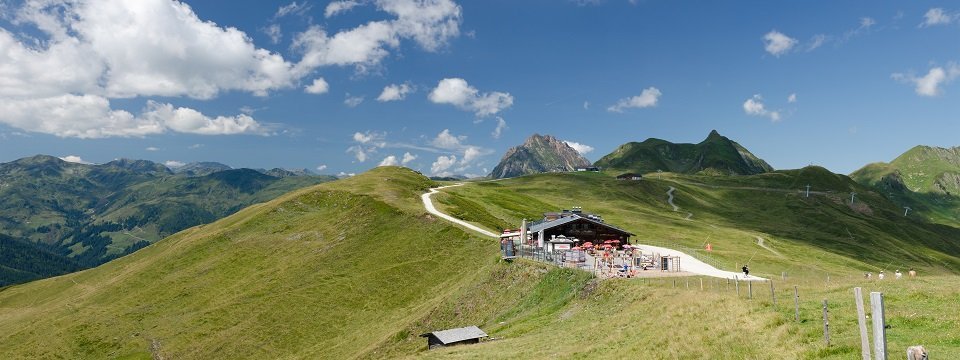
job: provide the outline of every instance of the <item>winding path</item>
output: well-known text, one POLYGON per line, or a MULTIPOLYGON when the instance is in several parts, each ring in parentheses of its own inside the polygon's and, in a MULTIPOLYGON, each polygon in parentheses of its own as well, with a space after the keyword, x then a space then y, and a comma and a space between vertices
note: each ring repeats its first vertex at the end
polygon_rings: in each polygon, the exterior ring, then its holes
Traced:
MULTIPOLYGON (((688 254, 672 249, 647 245, 637 244, 636 246, 647 252, 659 253, 663 255, 680 256, 682 271, 699 275, 728 279, 737 278, 748 281, 764 281, 767 279, 754 276, 744 279, 741 273, 720 270, 699 260, 688 254)), ((427 212, 451 222, 489 237, 499 239, 499 235, 474 225, 441 212, 433 205, 431 196, 442 189, 464 185, 464 183, 457 183, 457 184, 433 188, 428 192, 421 195, 422 202, 427 212)), ((671 205, 673 205, 672 200, 672 193, 675 189, 671 188, 669 192, 671 205)))
POLYGON ((668 199, 668 203, 673 207, 673 211, 675 212, 679 211, 679 207, 674 203, 674 197, 673 192, 677 189, 672 186, 670 186, 668 192, 667 190, 668 199))
POLYGON ((757 242, 758 245, 763 248, 780 257, 784 257, 782 254, 775 250, 769 247, 764 244, 764 240, 761 236, 756 236, 757 242))
POLYGON ((486 236, 499 239, 499 235, 474 225, 441 212, 435 208, 432 202, 431 197, 433 194, 438 193, 440 189, 465 185, 462 183, 456 183, 458 184, 444 186, 436 188, 431 188, 429 192, 421 195, 422 201, 425 208, 428 213, 432 214, 451 222, 479 233, 486 236))

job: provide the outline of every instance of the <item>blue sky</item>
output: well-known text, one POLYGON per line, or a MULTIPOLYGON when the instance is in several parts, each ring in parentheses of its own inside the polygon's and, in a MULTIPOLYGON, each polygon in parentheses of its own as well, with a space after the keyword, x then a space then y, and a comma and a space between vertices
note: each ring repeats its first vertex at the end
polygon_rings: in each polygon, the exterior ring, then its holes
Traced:
POLYGON ((364 0, 351 1, 111 1, 0 1, 0 162, 40 153, 99 163, 122 157, 171 163, 218 161, 235 167, 306 168, 323 173, 357 173, 381 164, 402 164, 429 174, 486 174, 506 150, 535 132, 577 143, 588 159, 596 160, 626 142, 655 137, 677 142, 700 142, 712 128, 735 140, 780 170, 815 164, 846 174, 869 162, 888 161, 915 145, 960 146, 960 5, 949 2, 839 2, 607 0, 540 1, 364 0))

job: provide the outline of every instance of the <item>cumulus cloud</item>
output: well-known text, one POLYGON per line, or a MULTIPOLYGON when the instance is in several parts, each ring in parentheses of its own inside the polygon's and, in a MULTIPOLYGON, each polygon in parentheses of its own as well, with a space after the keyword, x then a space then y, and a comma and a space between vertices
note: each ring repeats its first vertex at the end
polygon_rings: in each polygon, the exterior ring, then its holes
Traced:
POLYGON ((394 155, 390 155, 386 157, 379 163, 378 167, 379 166, 397 166, 399 163, 397 157, 394 155))
POLYGON ((366 131, 368 132, 355 132, 352 137, 354 143, 355 144, 347 148, 346 152, 354 155, 355 159, 359 162, 364 162, 373 154, 377 153, 378 149, 384 148, 386 145, 386 133, 380 132, 366 131))
POLYGON ((776 30, 772 30, 763 36, 765 50, 769 53, 777 57, 788 52, 796 45, 798 41, 776 30))
POLYGON ((797 94, 795 93, 791 93, 787 98, 788 103, 796 103, 797 101, 797 94))
POLYGON ((401 162, 404 166, 411 162, 418 158, 417 157, 417 156, 409 152, 405 152, 402 158, 401 162))
POLYGON ((167 167, 172 169, 174 168, 178 168, 182 167, 186 165, 186 163, 179 161, 173 160, 169 160, 162 163, 167 167))
POLYGON ((491 134, 494 139, 499 139, 502 134, 503 131, 507 129, 506 121, 501 117, 497 117, 497 124, 492 133, 491 134))
POLYGON ((364 96, 351 96, 348 92, 345 96, 344 104, 349 107, 353 108, 358 106, 362 103, 364 102, 365 98, 364 96))
POLYGON ((463 157, 461 161, 461 165, 466 165, 481 157, 484 153, 481 148, 473 146, 469 146, 464 149, 463 157))
POLYGON ((781 117, 779 111, 769 111, 765 106, 761 95, 758 94, 746 100, 743 104, 743 109, 747 115, 766 117, 770 119, 771 121, 776 122, 780 121, 781 117))
POLYGON ((60 157, 60 159, 67 162, 83 164, 89 165, 93 163, 83 160, 80 156, 72 155, 66 155, 68 156, 60 157))
POLYGON ((313 82, 309 85, 304 88, 304 91, 310 94, 323 94, 329 92, 329 84, 321 77, 313 80, 313 82))
POLYGON ((434 175, 445 176, 450 174, 447 170, 449 169, 457 163, 457 157, 454 155, 444 156, 442 155, 437 157, 436 161, 431 164, 431 173, 434 175))
POLYGON ((324 15, 327 19, 341 13, 345 12, 361 4, 357 1, 349 0, 343 0, 339 1, 333 1, 329 3, 325 9, 324 15))
POLYGON ((156 151, 160 151, 160 148, 151 146, 144 149, 147 151, 156 152, 156 151))
POLYGON ((640 95, 627 98, 621 99, 614 105, 608 107, 607 111, 622 113, 625 109, 632 108, 642 108, 653 107, 657 105, 659 99, 662 94, 658 88, 650 87, 643 90, 640 95))
POLYGON ((467 137, 462 135, 458 136, 452 134, 448 129, 443 129, 431 142, 432 145, 442 149, 458 149, 463 147, 462 141, 466 141, 467 137))
POLYGON ((383 90, 376 100, 380 102, 385 102, 403 100, 407 94, 411 93, 414 89, 409 85, 405 83, 400 85, 395 84, 387 85, 383 90))
POLYGON ((898 81, 915 85, 915 91, 918 95, 931 97, 942 94, 943 86, 952 82, 960 75, 960 65, 955 63, 951 63, 943 67, 939 66, 931 68, 926 75, 918 77, 912 74, 895 73, 890 76, 898 81))
POLYGON ((586 155, 588 153, 592 152, 594 149, 594 147, 584 144, 579 143, 577 142, 564 140, 564 144, 565 143, 572 148, 582 155, 586 155))
MULTIPOLYGON (((435 51, 460 34, 461 8, 450 0, 375 0, 376 9, 389 15, 387 19, 367 22, 351 29, 329 34, 317 25, 294 36, 293 49, 302 55, 298 62, 289 61, 279 54, 255 46, 249 36, 240 30, 200 19, 190 6, 182 2, 168 0, 30 1, 17 5, 6 5, 3 11, 13 25, 39 29, 36 33, 0 28, 0 104, 18 110, 11 116, 0 111, 0 122, 20 129, 69 137, 145 136, 170 130, 124 110, 111 109, 109 99, 148 97, 186 97, 203 100, 215 98, 224 91, 241 91, 264 97, 273 91, 292 88, 321 66, 357 66, 358 70, 378 65, 383 58, 399 48, 401 40, 409 39, 427 51, 435 51), (55 104, 53 116, 24 116, 44 112, 55 104)), ((309 3, 293 2, 278 9, 275 17, 306 13, 309 3)), ((274 41, 280 41, 281 28, 270 26, 263 31, 274 41)), ((241 124, 253 119, 238 117, 229 120, 241 124)))
POLYGON ((926 27, 938 25, 947 25, 953 22, 958 18, 958 14, 951 14, 947 12, 941 8, 931 8, 926 12, 924 16, 924 21, 920 25, 920 27, 926 27))
POLYGON ((495 91, 486 93, 482 93, 477 89, 469 85, 466 80, 459 78, 446 78, 441 80, 428 96, 428 98, 431 102, 439 104, 448 104, 453 105, 463 110, 474 112, 479 117, 483 117, 496 114, 512 106, 514 99, 509 93, 495 91))
POLYGON ((164 104, 148 100, 147 109, 141 116, 149 123, 162 124, 163 127, 177 132, 206 135, 258 134, 263 135, 270 135, 270 130, 247 115, 243 114, 232 116, 218 116, 214 118, 209 117, 193 109, 181 107, 177 108, 170 104, 164 104))
POLYGON ((316 167, 317 172, 318 171, 323 171, 327 169, 327 165, 323 164, 322 164, 316 167))

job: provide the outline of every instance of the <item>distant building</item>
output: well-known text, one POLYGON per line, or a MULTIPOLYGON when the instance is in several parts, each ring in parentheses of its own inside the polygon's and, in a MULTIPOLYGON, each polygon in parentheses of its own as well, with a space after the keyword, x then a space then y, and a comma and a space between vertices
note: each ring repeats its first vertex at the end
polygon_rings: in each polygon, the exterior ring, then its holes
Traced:
POLYGON ((601 168, 597 167, 591 166, 590 167, 586 167, 576 168, 576 171, 579 172, 599 172, 601 168))
POLYGON ((623 173, 625 174, 618 175, 617 178, 619 180, 623 180, 638 181, 643 179, 643 177, 641 174, 631 173, 623 173))
POLYGON ((564 210, 560 212, 554 212, 544 213, 544 219, 530 224, 527 231, 529 244, 542 247, 558 238, 570 238, 575 239, 581 243, 590 242, 597 244, 607 240, 617 240, 620 245, 629 244, 629 238, 635 234, 604 222, 599 215, 584 213, 580 207, 575 207, 571 210, 564 210))
POLYGON ((482 338, 488 337, 488 335, 476 326, 469 326, 460 328, 438 331, 422 334, 419 336, 427 338, 428 349, 455 345, 479 343, 482 338))

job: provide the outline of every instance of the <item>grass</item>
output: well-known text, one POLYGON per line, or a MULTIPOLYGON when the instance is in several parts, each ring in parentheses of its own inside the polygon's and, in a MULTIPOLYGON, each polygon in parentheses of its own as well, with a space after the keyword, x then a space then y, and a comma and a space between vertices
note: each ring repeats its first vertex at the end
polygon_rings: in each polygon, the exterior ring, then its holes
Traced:
MULTIPOLYGON (((305 189, 248 208, 215 223, 188 229, 133 254, 91 270, 0 289, 0 358, 222 358, 666 358, 708 358, 847 359, 856 357, 859 348, 851 289, 854 285, 886 293, 890 354, 901 353, 908 344, 924 344, 936 358, 960 357, 960 315, 953 309, 960 295, 953 237, 959 230, 889 217, 891 205, 865 191, 863 197, 868 210, 850 206, 827 193, 803 199, 797 193, 738 189, 753 184, 750 178, 721 179, 665 174, 663 181, 619 182, 604 174, 549 174, 449 188, 437 196, 440 207, 489 228, 512 225, 543 212, 579 205, 647 239, 699 248, 707 238, 716 249, 710 255, 731 269, 750 256, 752 272, 775 279, 778 308, 773 309, 765 283, 755 284, 753 300, 708 277, 701 292, 698 278, 596 281, 587 273, 520 260, 509 264, 499 260, 498 245, 424 213, 418 196, 435 183, 404 168, 382 167, 358 176, 305 189), (477 324, 497 340, 474 345, 426 351, 422 332, 477 324), (917 279, 866 283, 861 275, 901 258, 910 259, 922 276, 917 279), (822 345, 821 300, 831 302, 831 347, 822 345), (793 286, 800 288, 802 322, 794 322, 791 299, 793 286), (668 187, 675 186, 680 212, 673 212, 665 200, 668 187), (758 235, 780 256, 755 245, 758 235)), ((763 177, 764 185, 791 188, 795 173, 763 177)))

